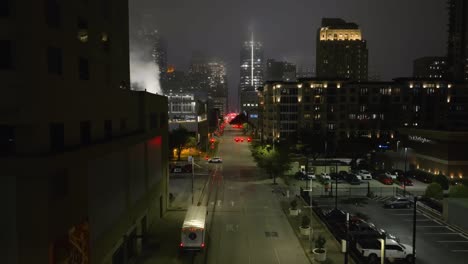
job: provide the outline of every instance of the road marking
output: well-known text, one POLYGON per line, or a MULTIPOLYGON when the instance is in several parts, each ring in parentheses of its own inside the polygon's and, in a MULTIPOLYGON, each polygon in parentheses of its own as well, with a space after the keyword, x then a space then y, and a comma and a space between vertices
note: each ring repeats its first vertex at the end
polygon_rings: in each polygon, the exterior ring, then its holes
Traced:
POLYGON ((278 254, 276 248, 274 248, 275 253, 278 263, 281 264, 278 254))
POLYGON ((451 252, 468 252, 468 250, 451 250, 451 252))
POLYGON ((423 234, 430 235, 460 235, 460 233, 425 233, 423 234))
POLYGON ((464 240, 466 241, 437 241, 435 242, 442 243, 468 243, 468 241, 464 240))

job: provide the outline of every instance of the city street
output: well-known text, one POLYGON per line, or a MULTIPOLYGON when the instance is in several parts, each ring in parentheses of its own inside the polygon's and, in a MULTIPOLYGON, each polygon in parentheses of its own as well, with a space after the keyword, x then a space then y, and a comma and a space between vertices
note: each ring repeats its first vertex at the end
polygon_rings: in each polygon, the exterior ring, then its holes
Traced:
MULTIPOLYGON (((451 263, 450 264, 466 263, 468 255, 468 237, 451 228, 446 226, 442 222, 432 218, 418 211, 416 221, 417 222, 416 249, 417 263, 424 264, 451 263)), ((407 209, 384 209, 382 206, 383 202, 391 197, 378 197, 373 200, 368 200, 367 203, 357 205, 343 202, 343 200, 339 199, 338 209, 355 214, 359 212, 368 216, 370 222, 392 234, 400 238, 402 243, 412 245, 413 217, 413 208, 407 209)), ((319 205, 324 208, 334 208, 335 201, 334 198, 314 198, 319 205)))
POLYGON ((206 251, 206 263, 269 263, 291 263, 300 264, 309 262, 280 206, 279 196, 272 192, 272 180, 262 176, 263 172, 259 170, 254 162, 249 149, 249 142, 235 142, 234 138, 242 135, 240 130, 235 130, 227 128, 219 146, 219 156, 223 158, 223 165, 213 165, 221 168, 217 175, 216 188, 211 190, 209 215, 214 212, 211 224, 210 237, 206 251))

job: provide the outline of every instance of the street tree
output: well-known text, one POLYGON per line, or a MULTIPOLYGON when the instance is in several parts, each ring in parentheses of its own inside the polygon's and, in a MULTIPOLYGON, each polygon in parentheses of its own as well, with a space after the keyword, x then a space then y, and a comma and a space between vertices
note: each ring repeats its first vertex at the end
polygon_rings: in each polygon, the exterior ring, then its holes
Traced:
POLYGON ((300 141, 302 146, 301 149, 302 154, 308 158, 312 158, 314 161, 322 155, 326 154, 327 148, 326 137, 322 133, 309 129, 303 128, 299 133, 298 138, 300 141))
POLYGON ((374 147, 374 143, 372 139, 360 137, 354 137, 340 140, 337 147, 337 151, 341 154, 351 158, 351 166, 356 169, 358 166, 357 160, 366 156, 374 147))
POLYGON ((169 133, 169 144, 171 148, 172 149, 176 148, 177 152, 177 160, 181 161, 180 160, 181 153, 183 148, 187 145, 187 143, 191 144, 190 136, 191 138, 191 133, 185 128, 181 126, 178 126, 180 127, 176 129, 169 133))
POLYGON ((264 170, 273 180, 273 184, 276 184, 276 177, 282 175, 291 168, 291 161, 288 150, 286 146, 279 145, 274 147, 270 145, 266 145, 252 144, 251 149, 252 155, 258 166, 264 170))
POLYGON ((443 190, 448 190, 449 188, 449 182, 448 178, 444 175, 438 174, 433 177, 433 182, 440 184, 443 190))

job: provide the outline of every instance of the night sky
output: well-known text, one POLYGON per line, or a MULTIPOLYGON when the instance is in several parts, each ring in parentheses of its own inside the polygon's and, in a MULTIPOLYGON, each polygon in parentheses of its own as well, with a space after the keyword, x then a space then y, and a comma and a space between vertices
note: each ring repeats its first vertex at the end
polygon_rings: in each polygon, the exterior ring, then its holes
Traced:
POLYGON ((315 67, 315 50, 316 32, 320 25, 322 17, 337 17, 359 24, 362 30, 364 39, 368 40, 369 58, 369 74, 379 74, 383 80, 390 80, 395 77, 412 76, 412 61, 416 58, 424 56, 444 56, 446 51, 448 17, 446 7, 446 0, 231 0, 131 0, 130 4, 130 26, 132 31, 142 26, 159 29, 168 43, 168 61, 179 69, 187 70, 193 50, 201 52, 208 56, 215 56, 224 60, 228 68, 228 77, 231 103, 236 103, 237 90, 239 79, 239 54, 242 41, 248 37, 249 28, 253 28, 257 39, 264 43, 265 59, 272 58, 291 61, 302 67, 315 67))

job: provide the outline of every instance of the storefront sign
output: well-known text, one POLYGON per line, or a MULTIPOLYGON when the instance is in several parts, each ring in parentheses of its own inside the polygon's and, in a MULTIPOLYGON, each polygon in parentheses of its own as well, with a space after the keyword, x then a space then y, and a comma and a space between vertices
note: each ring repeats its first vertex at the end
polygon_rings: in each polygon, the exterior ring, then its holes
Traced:
POLYGON ((409 140, 418 142, 423 143, 435 143, 434 141, 420 136, 414 136, 410 135, 408 136, 409 140))

